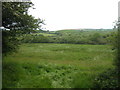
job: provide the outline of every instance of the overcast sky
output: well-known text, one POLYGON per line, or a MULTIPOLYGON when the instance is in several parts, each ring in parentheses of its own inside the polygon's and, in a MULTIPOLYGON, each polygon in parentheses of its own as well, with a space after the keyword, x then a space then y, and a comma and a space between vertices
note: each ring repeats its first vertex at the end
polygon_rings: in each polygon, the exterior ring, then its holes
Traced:
POLYGON ((36 9, 32 10, 31 8, 29 14, 31 14, 37 18, 39 18, 44 19, 46 24, 43 28, 47 28, 45 29, 52 31, 54 30, 69 29, 88 28, 105 28, 105 29, 109 28, 113 28, 113 23, 116 19, 117 21, 118 13, 118 1, 120 1, 120 0, 31 0, 34 4, 36 9))

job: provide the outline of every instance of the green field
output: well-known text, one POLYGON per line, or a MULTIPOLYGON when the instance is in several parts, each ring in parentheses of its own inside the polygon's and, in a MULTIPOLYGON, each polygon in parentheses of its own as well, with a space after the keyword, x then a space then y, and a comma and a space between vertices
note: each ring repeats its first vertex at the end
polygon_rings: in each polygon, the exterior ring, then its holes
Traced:
POLYGON ((29 87, 30 88, 92 88, 95 77, 100 73, 108 69, 109 68, 114 68, 113 62, 114 58, 114 50, 111 50, 111 46, 107 45, 90 45, 70 44, 54 44, 48 43, 50 44, 44 43, 37 43, 31 44, 33 43, 29 44, 22 44, 18 52, 3 58, 3 87, 10 87, 25 88, 29 87))
POLYGON ((57 36, 55 34, 43 33, 34 33, 31 35, 38 35, 49 36, 57 36))

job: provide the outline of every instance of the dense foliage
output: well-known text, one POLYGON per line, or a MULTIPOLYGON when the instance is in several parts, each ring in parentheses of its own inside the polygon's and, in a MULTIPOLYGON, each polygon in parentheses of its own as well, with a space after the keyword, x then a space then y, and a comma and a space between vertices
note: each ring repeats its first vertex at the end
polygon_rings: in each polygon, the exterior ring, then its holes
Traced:
POLYGON ((118 80, 119 87, 120 89, 120 22, 119 20, 117 24, 118 28, 118 31, 117 36, 118 36, 116 45, 117 49, 117 51, 116 54, 117 52, 116 59, 116 69, 118 73, 118 78, 117 76, 118 80))
POLYGON ((62 31, 48 32, 36 33, 24 35, 22 38, 23 38, 22 41, 22 42, 26 43, 30 42, 28 43, 36 43, 34 42, 41 43, 45 42, 48 43, 63 43, 78 44, 99 44, 97 45, 102 44, 102 45, 105 44, 111 44, 115 39, 114 40, 115 34, 114 36, 115 31, 114 30, 106 31, 88 31, 72 30, 60 30, 62 31))
POLYGON ((3 54, 6 54, 13 51, 17 51, 15 50, 17 49, 19 44, 19 40, 15 37, 17 37, 22 34, 27 33, 33 32, 32 31, 37 29, 43 21, 39 19, 36 19, 32 16, 28 14, 28 9, 32 7, 34 5, 30 2, 3 2, 2 5, 2 24, 5 29, 2 32, 3 36, 2 38, 3 54))
POLYGON ((109 69, 100 74, 95 78, 94 85, 95 88, 118 88, 119 87, 118 82, 118 77, 117 79, 118 75, 118 71, 117 71, 114 69, 109 69))
POLYGON ((114 50, 114 64, 116 68, 112 69, 109 69, 105 71, 104 72, 99 74, 95 79, 95 80, 94 84, 96 88, 120 88, 120 39, 119 41, 120 37, 120 29, 119 31, 120 26, 118 24, 118 28, 117 31, 112 33, 111 36, 110 38, 109 36, 109 40, 111 43, 113 48, 111 49, 114 50))

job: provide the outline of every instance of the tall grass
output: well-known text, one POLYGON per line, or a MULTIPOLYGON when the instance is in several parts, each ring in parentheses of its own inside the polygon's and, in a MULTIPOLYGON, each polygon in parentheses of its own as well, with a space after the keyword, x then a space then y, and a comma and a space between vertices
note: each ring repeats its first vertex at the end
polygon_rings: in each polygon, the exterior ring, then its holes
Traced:
POLYGON ((76 88, 89 88, 93 87, 93 81, 95 77, 96 76, 101 72, 105 71, 109 68, 114 68, 113 62, 114 54, 113 56, 114 51, 112 49, 111 51, 111 46, 107 45, 89 45, 69 44, 48 44, 44 43, 40 44, 35 43, 37 44, 25 44, 21 45, 20 50, 12 55, 3 58, 3 87, 8 87, 27 88, 76 88))

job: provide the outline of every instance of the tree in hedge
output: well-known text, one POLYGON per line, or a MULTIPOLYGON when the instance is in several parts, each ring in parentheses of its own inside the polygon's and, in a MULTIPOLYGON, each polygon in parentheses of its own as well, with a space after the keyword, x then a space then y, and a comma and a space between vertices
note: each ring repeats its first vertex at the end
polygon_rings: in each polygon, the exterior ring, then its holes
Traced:
POLYGON ((99 40, 101 37, 99 33, 95 33, 91 36, 90 40, 91 40, 93 44, 99 44, 99 40))
POLYGON ((43 20, 39 19, 35 19, 33 16, 28 14, 28 9, 33 7, 34 6, 32 2, 3 2, 2 5, 2 25, 5 29, 6 28, 10 30, 3 30, 2 33, 2 44, 3 48, 2 53, 6 55, 11 52, 12 52, 16 51, 19 45, 20 44, 18 39, 17 37, 23 34, 29 33, 32 32, 38 28, 42 27, 41 26, 40 24, 43 24, 43 20))
POLYGON ((109 36, 110 38, 108 39, 111 39, 110 42, 112 45, 114 49, 111 50, 115 50, 116 57, 115 60, 115 67, 117 68, 111 68, 107 70, 99 75, 97 76, 99 77, 95 78, 95 89, 96 87, 99 88, 120 88, 120 21, 118 21, 117 25, 118 27, 116 32, 115 33, 111 32, 113 33, 109 36))
POLYGON ((117 42, 117 46, 116 44, 117 48, 117 60, 116 58, 117 61, 116 62, 117 68, 116 68, 118 72, 118 85, 120 89, 120 22, 119 20, 117 25, 118 27, 118 33, 117 37, 118 35, 117 42))

